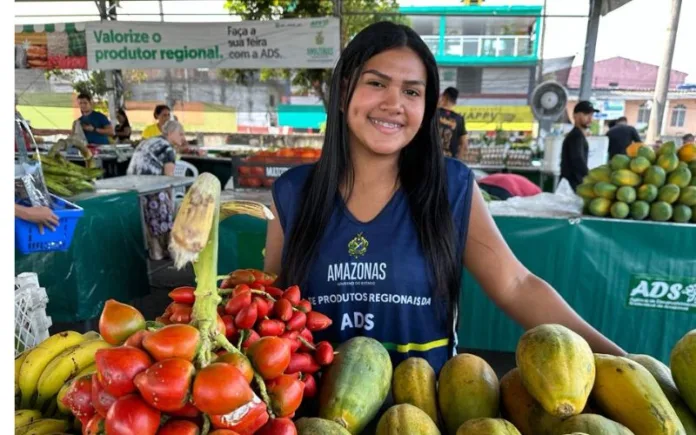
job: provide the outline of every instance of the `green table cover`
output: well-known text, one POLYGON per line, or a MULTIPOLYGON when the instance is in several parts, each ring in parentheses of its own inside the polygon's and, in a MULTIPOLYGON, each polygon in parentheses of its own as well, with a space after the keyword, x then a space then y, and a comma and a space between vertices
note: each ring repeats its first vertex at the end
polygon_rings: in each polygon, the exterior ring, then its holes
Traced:
MULTIPOLYGON (((667 363, 672 346, 688 331, 696 327, 696 226, 584 218, 571 220, 542 218, 496 217, 496 223, 516 256, 534 273, 549 282, 580 315, 604 334, 630 353, 647 353, 667 363)), ((490 301, 470 275, 465 272, 460 308, 459 345, 468 348, 503 351, 514 351, 522 330, 490 301)))
MULTIPOLYGON (((696 328, 696 226, 586 218, 567 219, 509 217, 496 217, 495 221, 508 244, 520 261, 534 273, 549 282, 579 314, 604 334, 631 353, 647 353, 667 362, 671 348, 687 331, 696 328)), ((459 344, 462 348, 502 351, 514 351, 522 330, 489 300, 469 274, 465 272, 460 303, 459 344)), ((237 268, 262 267, 263 261, 261 254, 265 238, 265 223, 253 218, 234 216, 221 224, 220 273, 226 273, 237 268)))
POLYGON ((38 274, 40 285, 46 288, 49 299, 47 314, 52 317, 53 324, 85 321, 99 316, 105 301, 113 297, 121 301, 129 301, 149 293, 149 287, 146 254, 142 231, 138 197, 137 192, 96 193, 89 198, 75 202, 84 209, 84 215, 78 222, 69 251, 63 252, 36 253, 25 255, 15 251, 15 273, 34 272, 38 274))

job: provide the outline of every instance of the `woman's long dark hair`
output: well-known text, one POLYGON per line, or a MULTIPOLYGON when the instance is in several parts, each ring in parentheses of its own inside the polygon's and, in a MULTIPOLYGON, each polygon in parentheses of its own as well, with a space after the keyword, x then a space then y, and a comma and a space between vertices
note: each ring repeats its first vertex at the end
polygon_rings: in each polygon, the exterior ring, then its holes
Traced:
POLYGON ((435 286, 436 301, 446 307, 449 324, 453 323, 454 308, 458 303, 461 280, 462 252, 458 252, 458 244, 447 193, 447 176, 438 133, 436 113, 439 94, 439 79, 435 60, 430 50, 418 35, 409 27, 389 22, 378 22, 366 28, 356 35, 343 52, 334 70, 331 83, 325 136, 322 155, 305 184, 299 210, 289 236, 285 241, 285 252, 280 281, 286 284, 304 283, 311 265, 317 254, 317 248, 336 205, 336 198, 343 184, 349 193, 353 185, 354 176, 348 140, 348 128, 343 109, 348 107, 361 71, 368 60, 379 53, 395 48, 408 47, 419 55, 427 71, 425 111, 422 125, 413 140, 402 150, 399 161, 399 180, 408 200, 412 216, 423 251, 430 266, 431 280, 435 286), (346 92, 342 107, 342 91, 346 92))
POLYGON ((122 127, 130 127, 130 125, 128 117, 124 109, 123 108, 119 108, 117 112, 119 115, 123 116, 124 120, 122 127))

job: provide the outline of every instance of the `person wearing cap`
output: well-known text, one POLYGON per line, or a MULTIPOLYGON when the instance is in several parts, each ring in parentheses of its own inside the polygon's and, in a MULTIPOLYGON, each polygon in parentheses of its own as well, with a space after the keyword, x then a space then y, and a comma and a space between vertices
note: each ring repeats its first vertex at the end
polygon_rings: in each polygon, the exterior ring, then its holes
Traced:
POLYGON ((588 160, 589 146, 586 136, 586 131, 592 123, 594 113, 598 112, 589 101, 581 101, 576 104, 573 113, 574 127, 566 136, 562 144, 561 159, 561 178, 565 178, 574 190, 580 184, 588 172, 588 160))

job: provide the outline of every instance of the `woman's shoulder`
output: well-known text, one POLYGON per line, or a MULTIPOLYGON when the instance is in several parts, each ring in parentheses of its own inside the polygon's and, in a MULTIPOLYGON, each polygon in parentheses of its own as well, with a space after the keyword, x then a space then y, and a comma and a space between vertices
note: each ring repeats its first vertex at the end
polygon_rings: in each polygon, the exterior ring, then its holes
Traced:
POLYGON ((468 184, 472 171, 467 165, 459 160, 450 157, 446 157, 445 162, 446 170, 448 178, 448 184, 456 183, 456 185, 464 185, 468 184))
POLYGON ((282 189, 284 194, 289 190, 301 190, 316 164, 303 164, 292 168, 283 173, 280 177, 276 179, 273 186, 275 190, 282 189))

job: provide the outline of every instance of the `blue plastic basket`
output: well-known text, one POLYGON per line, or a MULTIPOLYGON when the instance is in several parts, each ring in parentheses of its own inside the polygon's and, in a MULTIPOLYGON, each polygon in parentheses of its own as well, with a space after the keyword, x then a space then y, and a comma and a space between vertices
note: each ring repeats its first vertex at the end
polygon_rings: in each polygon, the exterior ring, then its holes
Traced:
POLYGON ((34 223, 15 217, 15 236, 16 248, 23 254, 27 254, 39 252, 66 251, 69 249, 78 220, 83 216, 84 212, 82 208, 52 194, 53 204, 52 208, 59 220, 59 224, 54 231, 44 227, 44 234, 40 234, 38 225, 34 223))

